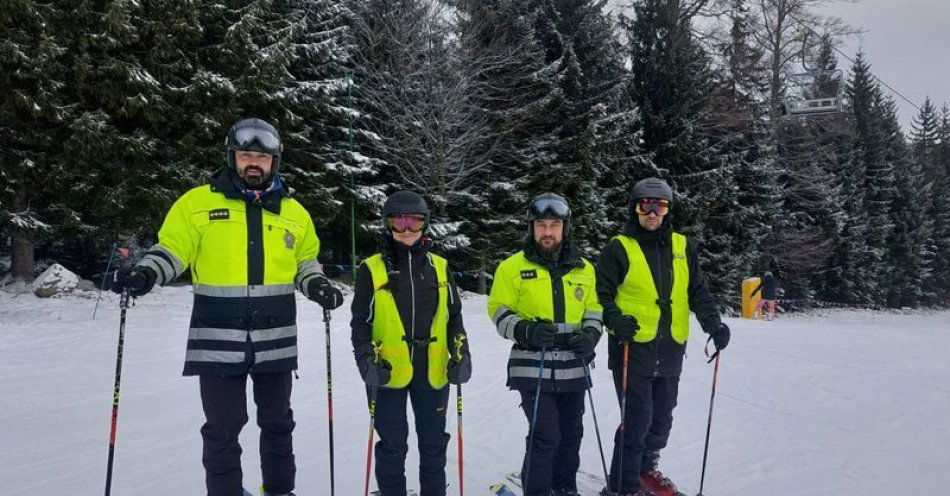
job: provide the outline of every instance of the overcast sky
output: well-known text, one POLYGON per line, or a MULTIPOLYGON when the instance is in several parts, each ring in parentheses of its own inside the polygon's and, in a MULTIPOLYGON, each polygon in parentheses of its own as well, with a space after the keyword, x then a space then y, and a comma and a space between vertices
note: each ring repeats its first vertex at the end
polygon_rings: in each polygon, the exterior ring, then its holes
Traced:
MULTIPOLYGON (((840 49, 852 59, 859 49, 863 48, 875 74, 919 106, 928 94, 939 108, 945 102, 950 104, 950 0, 859 0, 858 3, 832 3, 826 7, 825 13, 841 18, 845 23, 865 31, 862 35, 841 41, 840 49)), ((896 95, 892 95, 899 106, 901 123, 907 133, 918 110, 896 95)), ((611 0, 611 5, 618 10, 629 1, 611 0)), ((839 66, 847 73, 851 63, 839 58, 839 66)))
MULTIPOLYGON (((850 25, 862 29, 866 32, 854 39, 843 40, 841 50, 852 57, 862 46, 872 66, 872 71, 906 97, 920 106, 928 94, 938 107, 945 103, 950 103, 950 0, 860 0, 860 3, 831 5, 826 9, 829 14, 837 16, 850 25)), ((896 95, 892 95, 899 106, 901 121, 907 133, 918 110, 896 95)), ((847 61, 839 60, 840 67, 845 68, 851 66, 847 61)))

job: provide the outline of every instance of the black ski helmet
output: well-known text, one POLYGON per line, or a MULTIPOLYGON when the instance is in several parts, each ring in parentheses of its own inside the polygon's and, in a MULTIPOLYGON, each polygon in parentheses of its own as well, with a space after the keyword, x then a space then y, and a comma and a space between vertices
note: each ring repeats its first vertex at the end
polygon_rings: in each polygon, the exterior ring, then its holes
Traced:
POLYGON ((260 119, 254 118, 248 118, 236 122, 230 129, 226 138, 227 158, 229 168, 236 171, 235 156, 235 151, 252 151, 270 154, 273 158, 271 176, 278 174, 281 155, 283 147, 278 131, 270 124, 260 119))
POLYGON ((420 214, 425 216, 427 226, 429 222, 430 212, 427 204, 422 196, 412 191, 406 190, 402 190, 394 193, 387 198, 382 209, 382 219, 384 228, 388 231, 388 224, 386 220, 388 216, 399 214, 420 214))
POLYGON ((571 221, 571 210, 565 198, 555 193, 547 192, 538 195, 533 198, 527 210, 526 217, 526 221, 529 235, 533 238, 533 222, 538 219, 551 218, 558 218, 562 220, 564 224, 563 233, 563 239, 568 237, 571 221))

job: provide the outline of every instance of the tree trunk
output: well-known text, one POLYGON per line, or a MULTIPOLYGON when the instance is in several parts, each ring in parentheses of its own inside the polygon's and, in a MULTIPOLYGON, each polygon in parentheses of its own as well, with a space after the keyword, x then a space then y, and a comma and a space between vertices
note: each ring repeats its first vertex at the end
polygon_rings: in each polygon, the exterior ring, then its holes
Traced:
MULTIPOLYGON (((15 226, 11 229, 12 255, 11 274, 14 279, 21 279, 27 282, 32 281, 34 274, 34 234, 32 229, 15 226)), ((29 201, 25 193, 22 193, 14 198, 12 211, 15 213, 28 211, 29 205, 29 201)))

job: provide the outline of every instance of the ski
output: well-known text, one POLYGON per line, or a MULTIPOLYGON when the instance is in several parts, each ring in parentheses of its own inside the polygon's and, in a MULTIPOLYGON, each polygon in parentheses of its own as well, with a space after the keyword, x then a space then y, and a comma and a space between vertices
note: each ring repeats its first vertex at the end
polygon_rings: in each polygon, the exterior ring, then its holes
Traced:
POLYGON ((520 471, 513 471, 506 474, 506 479, 520 489, 523 489, 520 475, 520 471))
MULTIPOLYGON (((407 490, 406 496, 418 496, 417 492, 413 490, 407 490)), ((378 496, 381 494, 379 490, 370 492, 370 495, 374 496, 378 496)))
POLYGON ((504 484, 495 484, 490 487, 490 494, 497 496, 517 496, 519 495, 512 490, 506 485, 504 484))

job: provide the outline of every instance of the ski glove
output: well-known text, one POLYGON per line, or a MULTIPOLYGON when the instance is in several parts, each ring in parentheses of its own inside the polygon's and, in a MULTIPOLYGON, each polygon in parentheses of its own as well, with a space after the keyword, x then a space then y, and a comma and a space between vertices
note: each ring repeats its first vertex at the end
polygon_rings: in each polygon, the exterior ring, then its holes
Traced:
POLYGON ((341 291, 335 287, 324 277, 314 277, 308 284, 307 297, 318 304, 325 309, 332 310, 337 308, 343 304, 343 296, 341 291))
POLYGON ((387 361, 381 358, 375 359, 375 354, 369 353, 361 356, 358 360, 358 367, 361 375, 364 381, 367 386, 383 386, 390 381, 392 368, 391 364, 387 361))
POLYGON ((717 351, 725 349, 729 342, 731 334, 729 327, 724 323, 720 323, 718 329, 717 329, 710 333, 717 351))
POLYGON ((472 364, 470 355, 467 351, 463 351, 460 360, 456 360, 454 356, 449 361, 447 370, 448 380, 451 384, 462 385, 470 380, 472 373, 472 364))
POLYGON ((523 321, 518 324, 515 333, 516 341, 522 345, 533 349, 552 348, 555 342, 555 337, 557 333, 557 327, 550 322, 540 321, 523 321))
POLYGON ((111 283, 111 290, 121 294, 124 290, 129 289, 131 297, 139 297, 148 293, 152 290, 157 278, 156 273, 149 267, 134 266, 130 267, 123 267, 115 271, 111 283))
POLYGON ((609 326, 616 338, 621 341, 632 341, 640 327, 636 318, 631 315, 621 315, 615 318, 609 326))
POLYGON ((580 357, 585 359, 592 355, 600 337, 600 332, 596 329, 590 327, 586 327, 571 334, 568 343, 569 348, 573 351, 580 357))

